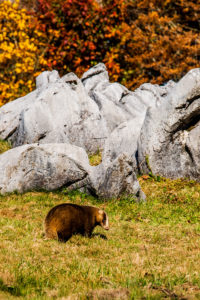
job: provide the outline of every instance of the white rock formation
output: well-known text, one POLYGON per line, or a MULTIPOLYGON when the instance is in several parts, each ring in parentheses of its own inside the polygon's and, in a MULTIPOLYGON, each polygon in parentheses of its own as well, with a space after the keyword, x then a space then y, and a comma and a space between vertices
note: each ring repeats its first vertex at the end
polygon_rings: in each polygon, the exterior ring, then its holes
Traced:
POLYGON ((123 193, 137 196, 140 199, 146 199, 141 190, 135 174, 139 172, 146 173, 150 172, 171 178, 186 177, 200 181, 200 69, 194 69, 187 74, 177 83, 170 81, 164 86, 153 85, 149 83, 143 84, 133 92, 118 83, 110 83, 107 71, 104 64, 99 64, 83 74, 80 80, 75 74, 70 73, 60 78, 57 71, 44 72, 36 78, 36 90, 25 96, 7 104, 0 108, 0 139, 9 140, 15 148, 0 155, 0 193, 10 192, 16 190, 21 192, 33 189, 42 189, 51 190, 66 186, 70 189, 80 188, 104 198, 117 197, 123 193), (99 149, 103 149, 103 161, 98 167, 90 167, 86 152, 94 153, 99 149))
POLYGON ((200 69, 194 69, 189 72, 172 88, 170 92, 158 108, 149 108, 140 134, 138 151, 139 159, 139 167, 141 172, 146 173, 151 169, 153 173, 172 178, 178 178, 182 177, 194 179, 200 181, 200 69))
POLYGON ((88 96, 80 79, 75 74, 70 73, 59 79, 57 72, 43 72, 37 79, 37 87, 36 91, 24 97, 7 104, 0 109, 0 139, 9 139, 14 147, 20 146, 24 144, 40 143, 70 143, 74 145, 82 147, 89 152, 94 152, 102 148, 108 133, 105 121, 102 116, 96 103, 88 96))
POLYGON ((73 145, 61 143, 55 144, 33 144, 20 146, 7 151, 0 155, 0 193, 3 194, 16 191, 20 192, 24 192, 32 190, 44 190, 51 191, 62 187, 66 187, 70 190, 76 189, 80 189, 104 198, 110 198, 121 195, 123 193, 135 196, 139 200, 144 200, 145 198, 141 190, 133 169, 126 157, 118 158, 115 163, 111 165, 105 170, 98 167, 93 167, 89 165, 88 157, 84 149, 73 145))
POLYGON ((77 181, 82 180, 88 176, 89 166, 88 157, 84 149, 68 144, 46 144, 38 146, 37 144, 33 144, 29 145, 24 145, 7 151, 0 155, 0 193, 4 193, 16 191, 21 192, 32 190, 44 189, 45 190, 53 190, 65 186, 67 186, 77 181))

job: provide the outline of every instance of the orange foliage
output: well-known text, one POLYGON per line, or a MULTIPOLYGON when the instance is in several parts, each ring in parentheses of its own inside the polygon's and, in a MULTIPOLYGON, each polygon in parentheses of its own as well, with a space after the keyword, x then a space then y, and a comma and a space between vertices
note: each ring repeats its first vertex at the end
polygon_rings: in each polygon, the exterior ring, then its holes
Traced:
POLYGON ((0 14, 0 28, 5 28, 0 34, 0 55, 2 66, 1 79, 4 85, 0 90, 1 102, 4 103, 29 91, 34 87, 34 76, 45 69, 57 69, 61 75, 73 71, 79 76, 92 66, 100 62, 104 62, 108 69, 111 80, 120 82, 132 90, 145 82, 163 83, 171 79, 177 80, 185 74, 191 68, 200 67, 200 45, 199 22, 200 7, 196 0, 111 0, 38 0, 37 11, 29 13, 19 9, 15 4, 9 4, 16 11, 9 16, 4 6, 8 5, 8 1, 4 1, 1 5, 0 14), (16 48, 15 41, 23 37, 23 31, 26 36, 22 39, 23 47, 27 47, 26 56, 21 47, 16 48), (21 28, 20 22, 16 23, 15 15, 19 15, 25 27, 21 28), (12 50, 7 51, 8 46, 12 50), (7 26, 4 24, 12 24, 7 26))
POLYGON ((46 34, 51 37, 51 43, 46 57, 50 68, 56 68, 62 73, 68 71, 74 71, 79 76, 86 70, 98 62, 105 62, 112 80, 121 82, 130 88, 135 88, 144 82, 162 83, 171 79, 177 80, 181 77, 190 69, 195 67, 199 67, 200 45, 198 16, 200 15, 200 8, 196 1, 186 1, 180 0, 175 3, 171 0, 137 0, 133 1, 129 0, 117 0, 97 2, 96 0, 63 0, 39 0, 40 5, 39 12, 39 17, 43 22, 43 28, 46 34), (56 56, 56 64, 52 64, 56 56))

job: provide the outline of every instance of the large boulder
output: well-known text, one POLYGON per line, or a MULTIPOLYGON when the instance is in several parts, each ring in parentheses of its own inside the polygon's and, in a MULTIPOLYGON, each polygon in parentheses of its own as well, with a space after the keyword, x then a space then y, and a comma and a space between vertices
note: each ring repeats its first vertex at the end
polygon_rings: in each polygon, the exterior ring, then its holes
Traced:
POLYGON ((25 145, 7 151, 0 155, 0 193, 12 192, 14 191, 23 192, 31 190, 43 189, 46 190, 53 190, 65 186, 69 186, 75 182, 82 180, 88 176, 89 168, 88 156, 82 148, 67 144, 46 144, 42 145, 32 144, 30 145, 25 145))
POLYGON ((138 162, 139 168, 142 173, 146 173, 150 171, 157 174, 171 178, 177 178, 182 177, 200 180, 200 69, 193 69, 184 76, 179 82, 175 84, 168 95, 163 99, 162 104, 158 107, 148 108, 146 116, 142 128, 138 144, 138 162))
POLYGON ((122 153, 109 164, 106 164, 103 163, 96 167, 91 170, 90 181, 90 186, 93 192, 99 196, 105 198, 109 198, 118 197, 121 195, 128 195, 134 197, 139 201, 145 201, 146 198, 144 193, 142 191, 136 176, 135 172, 133 159, 126 153, 122 153))
POLYGON ((94 152, 102 148, 105 140, 108 134, 106 124, 99 110, 98 105, 88 96, 80 79, 75 74, 70 73, 60 78, 56 71, 51 72, 44 72, 36 79, 37 88, 35 92, 16 100, 11 103, 7 104, 0 109, 0 125, 3 124, 1 132, 0 138, 5 139, 9 139, 14 147, 20 146, 24 144, 40 143, 70 143, 84 148, 89 152, 94 152), (24 99, 26 102, 22 105, 24 99))
POLYGON ((94 194, 99 197, 108 198, 119 196, 123 193, 134 196, 139 200, 145 199, 144 195, 141 190, 138 182, 130 162, 127 158, 122 156, 117 159, 115 163, 111 165, 106 169, 101 165, 96 167, 90 166, 87 154, 84 149, 70 144, 37 144, 25 145, 14 148, 0 155, 0 194, 17 191, 22 192, 33 190, 45 190, 49 191, 61 188, 66 187, 70 190, 78 189, 83 191, 87 191, 94 194))
POLYGON ((40 74, 36 79, 36 85, 37 89, 23 97, 18 98, 14 101, 8 103, 1 107, 0 108, 0 139, 4 140, 13 139, 13 137, 18 128, 21 121, 21 116, 22 112, 28 110, 30 106, 34 106, 37 99, 39 93, 40 93, 42 86, 44 87, 51 83, 56 82, 60 78, 57 71, 56 72, 55 70, 51 72, 47 71, 40 74))
POLYGON ((89 172, 89 166, 88 157, 84 149, 68 144, 46 144, 42 145, 33 144, 29 145, 25 145, 7 151, 0 155, 0 193, 2 194, 15 191, 22 192, 41 189, 50 191, 65 186, 69 186, 75 182, 81 181, 87 177, 89 172))
POLYGON ((20 115, 22 111, 27 109, 27 108, 31 103, 34 104, 36 97, 37 92, 33 91, 27 95, 16 100, 8 103, 1 107, 0 108, 0 139, 3 140, 8 140, 16 131, 19 125, 20 121, 20 115))
POLYGON ((82 79, 81 79, 88 94, 94 101, 98 106, 101 113, 106 121, 109 132, 112 132, 118 125, 132 117, 131 111, 127 110, 124 106, 123 101, 123 97, 129 93, 128 89, 118 83, 110 83, 108 75, 106 68, 104 64, 100 63, 83 74, 82 79))

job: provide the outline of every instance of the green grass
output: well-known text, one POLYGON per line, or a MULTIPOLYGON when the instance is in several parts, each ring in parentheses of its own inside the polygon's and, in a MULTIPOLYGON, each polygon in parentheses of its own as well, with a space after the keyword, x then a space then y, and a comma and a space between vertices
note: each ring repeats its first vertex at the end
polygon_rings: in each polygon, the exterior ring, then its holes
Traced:
POLYGON ((139 179, 143 189, 147 196, 147 204, 137 204, 124 198, 104 202, 77 192, 67 194, 61 191, 52 193, 36 192, 30 192, 22 195, 16 194, 0 196, 0 260, 1 264, 0 273, 0 299, 59 299, 70 297, 69 299, 114 299, 119 295, 124 299, 190 299, 200 299, 200 184, 178 180, 173 181, 161 178, 159 182, 152 178, 147 176, 139 179), (43 232, 43 221, 50 208, 60 203, 69 201, 74 203, 94 205, 105 209, 108 214, 110 222, 110 230, 106 232, 97 226, 91 239, 78 235, 73 237, 66 243, 60 243, 54 240, 45 239, 43 232))

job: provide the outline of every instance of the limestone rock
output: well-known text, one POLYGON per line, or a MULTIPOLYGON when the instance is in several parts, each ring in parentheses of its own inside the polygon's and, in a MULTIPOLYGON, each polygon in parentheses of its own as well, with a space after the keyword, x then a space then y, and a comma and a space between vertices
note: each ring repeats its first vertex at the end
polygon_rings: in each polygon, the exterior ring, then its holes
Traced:
POLYGON ((36 97, 37 91, 35 90, 27 95, 18 99, 8 103, 0 107, 0 139, 5 140, 9 139, 16 131, 18 127, 21 120, 20 116, 21 112, 27 110, 30 105, 34 105, 36 97))
POLYGON ((171 178, 178 178, 182 177, 200 180, 200 94, 200 69, 193 69, 184 76, 178 83, 174 85, 170 92, 159 107, 149 108, 142 128, 138 144, 138 161, 141 172, 145 173, 151 171, 156 174, 171 178))
POLYGON ((111 132, 121 124, 130 120, 135 119, 137 124, 139 117, 143 122, 146 112, 147 108, 150 106, 158 106, 162 100, 161 101, 162 97, 166 95, 174 84, 171 80, 166 86, 162 87, 148 83, 142 85, 137 89, 133 92, 129 91, 126 87, 118 83, 113 83, 109 82, 108 74, 106 68, 104 64, 100 63, 83 74, 82 81, 88 94, 97 104, 102 115, 106 121, 108 129, 111 132))
POLYGON ((97 196, 108 199, 117 196, 119 196, 123 193, 134 196, 137 200, 145 199, 144 195, 141 190, 130 161, 124 156, 119 157, 113 164, 106 168, 102 165, 95 167, 90 167, 88 157, 84 149, 73 145, 61 143, 59 144, 37 144, 25 145, 14 148, 0 155, 0 194, 3 194, 16 191, 21 193, 32 190, 45 190, 49 191, 64 187, 67 187, 69 191, 76 189, 91 192, 97 196))
POLYGON ((49 84, 58 81, 60 77, 59 76, 57 71, 53 71, 51 72, 47 71, 42 73, 36 78, 36 90, 26 95, 6 104, 0 108, 0 139, 4 140, 9 139, 13 140, 12 139, 13 136, 18 129, 19 125, 20 124, 22 120, 21 116, 22 112, 24 112, 28 111, 31 106, 34 106, 38 96, 42 88, 46 87, 49 84))
POLYGON ((187 74, 177 83, 170 81, 162 86, 145 83, 133 92, 129 90, 120 84, 109 82, 108 73, 104 64, 98 64, 83 74, 81 81, 75 74, 70 73, 60 78, 57 71, 44 72, 37 77, 35 91, 0 108, 0 139, 9 139, 15 149, 10 150, 0 156, 0 193, 10 192, 15 190, 22 191, 33 189, 43 189, 50 190, 65 186, 71 189, 83 189, 105 198, 117 197, 124 193, 135 196, 142 200, 146 199, 135 176, 138 171, 145 173, 152 172, 159 175, 173 178, 184 177, 200 180, 200 69, 194 69, 187 74), (98 149, 103 149, 102 163, 96 167, 90 167, 86 151, 94 154, 98 149))
POLYGON ((145 201, 146 198, 144 194, 141 189, 135 173, 134 164, 132 158, 126 153, 121 153, 115 160, 109 164, 105 164, 103 163, 96 167, 91 170, 90 177, 90 187, 94 193, 100 197, 107 198, 119 197, 121 195, 127 195, 132 196, 139 201, 145 201))
POLYGON ((15 192, 13 191, 23 192, 31 190, 48 190, 48 191, 60 188, 65 186, 69 186, 75 182, 81 181, 87 178, 90 168, 87 154, 83 149, 69 144, 46 144, 42 145, 32 144, 30 145, 24 145, 10 150, 0 155, 0 193, 3 194, 9 192, 15 192))
POLYGON ((103 162, 108 161, 108 163, 117 157, 120 153, 127 152, 133 158, 134 162, 135 168, 137 163, 138 145, 137 145, 141 130, 148 108, 158 108, 165 99, 166 96, 174 85, 175 83, 171 81, 165 86, 161 87, 157 85, 148 84, 144 84, 133 92, 129 92, 123 99, 124 103, 124 109, 132 113, 130 119, 127 117, 125 122, 120 123, 111 133, 108 137, 105 143, 103 155, 103 162))
POLYGON ((0 139, 9 139, 14 147, 20 146, 24 144, 40 143, 70 143, 84 148, 89 152, 94 152, 102 148, 105 140, 108 134, 106 124, 101 114, 97 105, 88 95, 80 79, 75 74, 70 73, 61 78, 55 70, 51 72, 44 72, 36 79, 37 88, 34 92, 12 102, 7 104, 0 109, 0 139))

